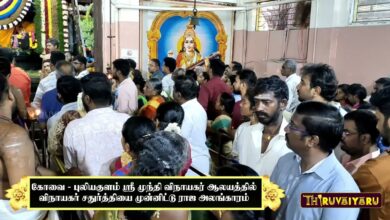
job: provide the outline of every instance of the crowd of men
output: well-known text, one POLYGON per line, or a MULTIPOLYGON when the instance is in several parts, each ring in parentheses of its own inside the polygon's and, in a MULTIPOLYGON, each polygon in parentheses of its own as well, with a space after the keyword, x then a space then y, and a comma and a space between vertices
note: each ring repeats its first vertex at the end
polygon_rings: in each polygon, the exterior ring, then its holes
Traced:
MULTIPOLYGON (((282 80, 279 76, 259 77, 253 70, 243 68, 237 61, 227 65, 217 58, 209 60, 206 66, 197 67, 193 70, 177 69, 175 59, 166 57, 161 65, 158 59, 149 60, 149 75, 143 76, 133 60, 117 59, 112 64, 112 71, 108 74, 87 71, 87 58, 79 55, 67 62, 64 54, 56 49, 59 44, 55 41, 48 41, 51 46, 50 60, 43 61, 41 80, 30 104, 31 80, 27 73, 16 67, 11 53, 1 50, 0 57, 0 201, 0 216, 8 216, 4 219, 41 219, 54 214, 49 212, 36 211, 12 212, 5 197, 5 190, 25 176, 43 175, 130 176, 190 176, 207 175, 270 176, 270 180, 284 189, 286 195, 277 211, 272 213, 249 211, 229 211, 210 214, 209 219, 358 219, 390 219, 390 203, 388 198, 390 183, 390 176, 387 171, 390 164, 390 78, 381 78, 375 81, 375 88, 367 99, 367 90, 360 84, 339 84, 334 69, 326 64, 305 64, 298 73, 295 60, 285 60, 281 69, 282 80), (382 207, 375 209, 341 208, 300 208, 300 194, 311 192, 381 192, 384 198, 382 207), (42 128, 47 130, 48 151, 50 155, 50 166, 44 169, 35 156, 33 144, 24 125, 36 112, 42 128), (229 135, 233 141, 224 143, 222 156, 238 163, 217 167, 210 154, 214 142, 209 137, 216 133, 224 133, 229 135)), ((157 219, 197 219, 202 214, 186 211, 136 212, 116 211, 118 219, 157 219)), ((94 212, 94 219, 109 219, 106 212, 94 212)))

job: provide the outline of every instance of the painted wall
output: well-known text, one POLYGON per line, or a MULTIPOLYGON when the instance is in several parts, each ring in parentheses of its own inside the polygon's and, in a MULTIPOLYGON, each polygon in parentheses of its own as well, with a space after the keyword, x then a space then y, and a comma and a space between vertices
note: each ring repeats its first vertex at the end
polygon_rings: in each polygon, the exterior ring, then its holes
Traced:
MULTIPOLYGON (((245 24, 245 21, 238 19, 234 34, 234 47, 233 60, 244 62, 249 67, 254 69, 258 75, 267 75, 280 74, 280 68, 283 62, 280 60, 285 52, 287 58, 302 59, 300 66, 307 62, 320 62, 327 63, 334 67, 338 78, 341 83, 360 83, 370 89, 372 84, 377 78, 385 76, 390 76, 390 55, 390 25, 386 24, 351 24, 351 8, 353 4, 353 0, 338 1, 340 0, 317 0, 312 2, 311 21, 309 32, 295 30, 289 32, 288 42, 285 41, 286 31, 253 31, 254 21, 246 20, 252 24, 245 24), (307 48, 305 43, 304 43, 308 39, 307 48), (245 28, 248 26, 252 28, 245 28)), ((254 11, 248 11, 247 17, 253 17, 254 11)))
MULTIPOLYGON (((147 1, 143 2, 138 0, 113 0, 109 1, 103 0, 102 5, 103 29, 102 33, 103 63, 104 68, 110 65, 112 61, 118 58, 133 58, 138 64, 137 68, 146 71, 149 58, 148 56, 147 37, 147 33, 154 19, 158 12, 152 11, 134 9, 130 9, 127 7, 134 5, 139 5, 159 7, 159 6, 164 7, 176 6, 183 7, 192 7, 193 3, 176 2, 172 2, 164 0, 154 1, 147 1), (110 1, 111 3, 111 22, 110 19, 110 1), (110 47, 111 49, 111 57, 110 54, 110 47)), ((225 31, 228 36, 226 55, 226 62, 230 62, 231 60, 233 48, 233 14, 230 10, 229 12, 215 12, 224 23, 225 31)), ((214 0, 212 1, 207 1, 207 4, 198 3, 198 7, 210 7, 210 4, 220 2, 222 0, 214 0)))
MULTIPOLYGON (((147 67, 149 59, 149 49, 147 45, 148 41, 147 36, 147 31, 149 31, 154 20, 156 16, 159 12, 149 11, 144 11, 142 16, 143 26, 142 24, 143 29, 141 33, 142 36, 141 39, 142 48, 140 56, 141 56, 140 68, 147 71, 147 67)), ((219 18, 222 22, 224 26, 225 32, 228 36, 227 41, 227 47, 225 57, 225 62, 227 63, 231 62, 232 55, 233 49, 233 35, 234 37, 233 30, 233 19, 234 19, 232 11, 213 11, 219 18)), ((184 7, 193 7, 192 3, 183 3, 181 2, 178 6, 178 3, 170 3, 170 4, 159 2, 153 2, 149 4, 145 1, 145 5, 148 5, 158 7, 160 6, 165 7, 175 6, 184 7)), ((198 4, 197 8, 198 7, 211 7, 210 5, 202 4, 198 4)), ((219 6, 214 6, 217 7, 219 6)))
POLYGON ((111 1, 111 24, 110 21, 110 1, 106 1, 102 1, 103 21, 103 67, 110 65, 112 61, 118 58, 133 58, 139 64, 140 36, 140 31, 139 10, 129 9, 125 8, 126 6, 139 4, 139 0, 115 0, 111 1), (111 49, 111 60, 110 57, 110 47, 111 49), (110 34, 110 28, 111 30, 111 35, 110 34))

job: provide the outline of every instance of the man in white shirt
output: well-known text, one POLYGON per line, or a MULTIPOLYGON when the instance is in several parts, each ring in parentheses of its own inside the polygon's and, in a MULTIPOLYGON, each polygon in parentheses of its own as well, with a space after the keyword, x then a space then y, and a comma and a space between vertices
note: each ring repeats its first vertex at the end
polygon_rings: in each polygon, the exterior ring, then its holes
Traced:
POLYGON ((83 92, 82 101, 87 113, 83 118, 74 120, 67 125, 64 136, 64 149, 63 149, 65 165, 66 169, 77 167, 84 175, 93 176, 99 175, 104 176, 110 175, 109 165, 114 160, 120 156, 123 151, 121 143, 121 132, 123 125, 129 116, 126 114, 115 112, 111 106, 111 85, 106 75, 99 73, 91 74, 84 77, 81 82, 83 92))
MULTIPOLYGON (((46 77, 40 81, 37 89, 32 103, 31 104, 32 107, 36 108, 40 108, 42 100, 42 97, 46 92, 51 90, 55 88, 56 86, 57 79, 61 76, 61 74, 56 68, 56 70, 52 72, 46 77)), ((54 51, 51 54, 50 59, 51 65, 57 67, 56 64, 60 61, 65 60, 65 56, 62 52, 54 51)))
POLYGON ((299 104, 300 103, 298 99, 297 87, 301 80, 300 76, 296 74, 296 62, 293 60, 288 59, 283 63, 281 71, 281 75, 286 77, 285 81, 288 87, 289 91, 289 98, 286 110, 289 112, 293 113, 295 109, 299 104))
POLYGON ((174 58, 166 57, 164 60, 163 68, 163 72, 167 73, 166 74, 163 78, 162 80, 163 92, 166 93, 162 96, 165 96, 167 98, 172 98, 173 93, 174 81, 172 78, 172 74, 174 71, 176 67, 176 61, 174 58))
POLYGON ((80 79, 88 74, 90 74, 89 73, 86 67, 87 65, 87 60, 84 56, 80 55, 78 55, 73 59, 72 63, 76 72, 76 79, 80 79))
POLYGON ((129 76, 130 70, 130 64, 128 60, 122 59, 118 59, 113 62, 113 77, 117 82, 118 86, 115 92, 115 98, 114 109, 119 112, 128 114, 132 115, 136 111, 138 107, 138 91, 136 86, 133 81, 129 76))
MULTIPOLYGON (((187 78, 184 76, 179 76, 175 81, 175 83, 173 95, 174 99, 177 103, 181 104, 184 110, 184 119, 182 125, 181 131, 181 135, 186 138, 189 142, 191 146, 192 166, 203 173, 207 175, 209 174, 210 164, 210 156, 208 148, 206 145, 206 139, 207 117, 206 111, 204 109, 197 100, 197 96, 198 86, 196 85, 196 81, 191 78, 187 78)), ((190 170, 185 174, 188 176, 195 176, 196 174, 190 170)))
POLYGON ((284 119, 282 114, 286 107, 288 100, 288 88, 285 82, 278 78, 272 77, 267 78, 262 78, 257 81, 253 94, 252 93, 248 93, 255 102, 255 113, 260 123, 256 125, 249 127, 246 131, 248 135, 247 137, 240 135, 242 138, 235 145, 235 150, 238 154, 239 162, 252 168, 260 175, 266 175, 270 176, 279 158, 290 152, 286 144, 284 128, 287 126, 288 122, 284 119))

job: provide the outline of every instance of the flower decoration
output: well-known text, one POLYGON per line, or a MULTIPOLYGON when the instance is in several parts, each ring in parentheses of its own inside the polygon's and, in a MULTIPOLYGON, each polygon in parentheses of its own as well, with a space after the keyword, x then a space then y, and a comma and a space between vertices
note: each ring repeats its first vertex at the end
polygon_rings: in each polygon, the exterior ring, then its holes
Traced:
POLYGON ((169 123, 165 129, 163 130, 166 131, 173 132, 180 135, 181 131, 181 130, 177 123, 169 123))
POLYGON ((29 181, 27 177, 23 177, 20 181, 19 183, 12 185, 11 189, 9 189, 5 192, 7 192, 6 197, 10 199, 10 205, 14 211, 16 211, 22 208, 26 208, 28 206, 29 200, 29 181))
POLYGON ((280 207, 281 203, 281 199, 285 197, 284 190, 279 188, 279 186, 271 182, 268 176, 262 176, 262 189, 263 197, 264 207, 268 207, 272 210, 275 211, 280 207))

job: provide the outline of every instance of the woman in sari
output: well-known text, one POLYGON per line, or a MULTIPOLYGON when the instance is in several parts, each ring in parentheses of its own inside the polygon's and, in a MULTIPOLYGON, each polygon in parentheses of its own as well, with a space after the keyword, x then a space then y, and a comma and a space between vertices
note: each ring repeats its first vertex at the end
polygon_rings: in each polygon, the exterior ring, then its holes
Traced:
POLYGON ((229 131, 232 122, 231 115, 234 107, 235 101, 233 96, 227 93, 222 93, 217 99, 215 106, 216 111, 219 115, 215 118, 215 120, 211 122, 210 126, 212 130, 212 131, 217 132, 220 130, 229 131))
POLYGON ((165 99, 161 96, 162 88, 162 81, 158 79, 154 78, 153 78, 146 82, 144 89, 144 94, 148 100, 148 101, 139 111, 139 116, 143 116, 148 118, 152 120, 154 120, 156 116, 156 112, 158 107, 161 103, 165 102, 165 99))
MULTIPOLYGON (((180 135, 181 135, 181 129, 182 123, 184 119, 184 111, 180 104, 179 104, 175 102, 167 102, 162 104, 161 104, 157 110, 156 121, 157 129, 160 130, 168 131, 176 133, 180 135)), ((185 176, 192 163, 191 154, 191 148, 190 146, 188 150, 189 150, 187 159, 180 173, 180 176, 185 176)))
POLYGON ((124 151, 121 156, 121 157, 116 160, 114 164, 112 164, 111 169, 113 176, 127 176, 130 172, 133 162, 136 158, 135 154, 138 154, 139 149, 135 148, 137 141, 144 136, 149 135, 155 132, 156 128, 154 122, 149 119, 145 117, 139 116, 135 116, 128 119, 125 123, 122 130, 122 144, 124 151))
MULTIPOLYGON (((134 176, 178 176, 182 171, 182 169, 188 158, 189 146, 188 142, 182 137, 174 132, 163 131, 159 131, 154 133, 146 135, 136 141, 135 145, 131 149, 131 154, 135 159, 132 165, 131 171, 129 175, 134 176)), ((180 220, 186 220, 191 219, 189 210, 180 210, 170 211, 166 210, 162 211, 156 210, 158 211, 108 211, 104 212, 100 211, 96 213, 93 219, 96 220, 120 220, 125 219, 130 220, 134 219, 167 220, 173 219, 180 220)))

